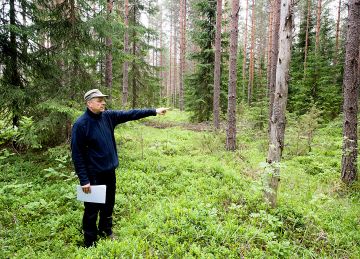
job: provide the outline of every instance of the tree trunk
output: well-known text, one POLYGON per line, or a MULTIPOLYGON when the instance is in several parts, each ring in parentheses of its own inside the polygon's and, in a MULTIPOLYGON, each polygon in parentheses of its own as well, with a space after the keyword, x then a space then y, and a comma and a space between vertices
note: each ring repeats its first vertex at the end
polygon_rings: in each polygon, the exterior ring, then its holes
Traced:
POLYGON ((245 98, 245 89, 246 71, 246 67, 247 49, 247 39, 248 21, 248 8, 249 10, 248 1, 250 0, 246 0, 246 6, 245 23, 244 38, 243 55, 242 72, 242 90, 244 100, 245 98))
POLYGON ((270 118, 270 137, 267 162, 269 164, 270 172, 266 172, 267 180, 265 188, 265 199, 269 202, 272 207, 276 207, 278 184, 280 180, 280 170, 279 165, 284 145, 285 121, 285 115, 288 93, 289 72, 291 56, 292 35, 293 25, 293 4, 292 0, 282 0, 281 3, 280 19, 279 42, 279 51, 277 63, 275 92, 272 115, 270 118))
POLYGON ((317 17, 316 30, 315 41, 316 39, 315 46, 315 51, 317 54, 319 47, 320 42, 320 38, 321 20, 322 4, 322 0, 318 0, 317 13, 317 17))
POLYGON ((237 73, 236 69, 237 57, 238 35, 238 28, 239 6, 239 0, 232 0, 231 17, 231 21, 230 44, 230 50, 229 57, 230 55, 229 68, 229 75, 228 98, 228 118, 227 133, 226 146, 227 150, 234 151, 236 148, 236 89, 237 73))
POLYGON ((250 57, 249 75, 248 90, 248 105, 251 105, 252 98, 252 94, 254 83, 254 58, 255 38, 255 0, 252 0, 252 14, 251 21, 252 25, 251 32, 251 38, 250 57))
MULTIPOLYGON (((270 79, 268 89, 269 87, 269 118, 271 118, 273 109, 272 110, 274 99, 276 80, 276 74, 278 58, 279 48, 279 36, 280 18, 281 0, 274 0, 273 5, 273 20, 272 41, 272 45, 271 66, 270 79)), ((269 132, 270 130, 270 120, 269 122, 269 132)))
MULTIPOLYGON (((105 64, 106 62, 105 75, 105 84, 110 90, 109 98, 111 102, 112 82, 112 41, 111 36, 107 36, 105 42, 106 40, 105 44, 107 48, 106 51, 106 58, 105 64)), ((113 1, 111 0, 107 0, 107 11, 108 21, 111 21, 111 15, 113 7, 113 1)))
POLYGON ((311 0, 308 0, 307 3, 307 13, 306 32, 305 41, 304 58, 304 79, 306 78, 307 60, 308 51, 309 39, 310 22, 311 12, 311 0))
POLYGON ((218 130, 220 127, 220 91, 221 73, 220 69, 221 63, 221 32, 222 10, 222 0, 217 0, 216 21, 215 45, 215 50, 214 73, 214 98, 213 102, 214 124, 214 128, 218 130))
POLYGON ((349 10, 347 32, 345 62, 343 83, 344 99, 343 112, 344 110, 343 133, 343 144, 342 167, 341 178, 345 183, 350 184, 357 180, 357 120, 358 104, 360 67, 359 63, 360 45, 360 0, 349 0, 348 6, 349 10))
MULTIPOLYGON (((129 12, 129 1, 125 0, 124 5, 124 12, 125 10, 124 17, 124 23, 125 27, 124 34, 124 54, 127 55, 129 52, 129 28, 128 24, 129 12)), ((126 57, 123 66, 123 80, 122 99, 122 106, 124 109, 127 105, 128 99, 128 62, 127 57, 126 57)))
POLYGON ((275 1, 273 0, 271 1, 270 2, 270 9, 268 27, 268 39, 267 58, 267 84, 269 85, 270 80, 271 64, 272 43, 272 39, 273 23, 273 16, 274 6, 273 8, 275 1))

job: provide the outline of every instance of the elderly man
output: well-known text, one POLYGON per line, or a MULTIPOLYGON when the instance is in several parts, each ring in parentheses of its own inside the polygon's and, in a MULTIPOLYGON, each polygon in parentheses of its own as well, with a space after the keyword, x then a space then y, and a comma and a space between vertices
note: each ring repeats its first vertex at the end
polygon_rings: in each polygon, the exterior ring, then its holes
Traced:
POLYGON ((115 200, 116 179, 115 170, 119 163, 114 135, 114 130, 117 125, 128 121, 135 120, 150 116, 162 115, 166 113, 167 108, 131 110, 127 111, 113 110, 105 110, 105 98, 109 95, 104 95, 97 89, 93 89, 85 93, 84 98, 87 108, 83 115, 78 118, 73 127, 71 144, 73 161, 76 172, 79 178, 82 189, 85 193, 91 192, 91 185, 106 185, 106 200, 105 204, 85 202, 84 205, 83 226, 85 246, 89 247, 95 244, 98 235, 114 239, 112 228, 112 216, 115 200), (98 213, 100 216, 98 226, 97 225, 98 213))

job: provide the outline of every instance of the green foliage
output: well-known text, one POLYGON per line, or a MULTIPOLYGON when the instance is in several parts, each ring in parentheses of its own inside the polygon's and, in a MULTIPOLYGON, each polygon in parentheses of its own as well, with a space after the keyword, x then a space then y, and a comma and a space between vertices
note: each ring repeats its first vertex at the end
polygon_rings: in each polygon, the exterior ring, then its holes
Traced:
POLYGON ((38 137, 36 128, 32 117, 28 117, 24 116, 20 119, 20 125, 16 139, 15 139, 17 143, 25 147, 26 148, 41 148, 38 137))
POLYGON ((16 142, 18 148, 23 149, 30 149, 28 148, 37 149, 42 147, 38 138, 38 134, 32 117, 22 116, 19 122, 19 127, 8 126, 4 120, 0 120, 0 124, 2 124, 2 129, 0 132, 0 144, 5 144, 11 141, 16 142))
MULTIPOLYGON (((312 151, 301 156, 287 157, 282 161, 278 208, 271 209, 264 202, 259 163, 264 160, 266 151, 259 147, 266 139, 266 133, 262 135, 257 127, 245 123, 253 113, 244 111, 240 116, 241 132, 239 136, 239 151, 229 153, 223 148, 214 149, 225 139, 225 133, 195 132, 176 127, 158 128, 144 126, 142 122, 133 122, 122 125, 116 130, 116 140, 119 145, 120 166, 117 172, 117 190, 114 214, 114 229, 118 241, 100 240, 96 248, 82 249, 81 219, 83 207, 75 198, 75 186, 78 182, 70 165, 69 146, 59 146, 42 153, 30 153, 15 156, 8 150, 0 151, 0 211, 0 243, 3 257, 18 258, 62 258, 153 257, 246 258, 357 258, 360 254, 358 246, 360 239, 358 222, 359 208, 359 185, 347 187, 340 182, 341 134, 341 121, 335 121, 314 131, 312 142, 312 151), (309 172, 316 166, 318 173, 309 172)), ((163 117, 155 117, 156 122, 170 125, 186 122, 187 115, 173 110, 170 119, 163 117)), ((289 138, 290 130, 285 139, 289 138)))
MULTIPOLYGON (((194 24, 194 28, 189 32, 191 40, 199 47, 199 50, 190 54, 190 58, 196 62, 196 66, 193 72, 186 76, 185 84, 187 109, 193 113, 191 119, 198 122, 209 121, 212 115, 213 107, 214 60, 215 59, 213 47, 215 40, 216 10, 216 1, 195 1, 192 5, 194 12, 192 17, 194 24)), ((222 54, 221 67, 221 109, 224 113, 226 111, 227 103, 226 99, 227 93, 227 73, 226 62, 228 54, 224 51, 222 54)), ((228 44, 228 34, 222 36, 222 49, 224 50, 228 44)))
POLYGON ((297 41, 293 48, 291 70, 291 80, 289 90, 288 110, 300 115, 309 111, 314 103, 322 112, 322 115, 325 120, 330 120, 339 115, 342 99, 341 91, 342 79, 341 65, 333 63, 335 58, 342 60, 343 53, 334 53, 335 43, 332 31, 335 26, 334 21, 330 19, 329 8, 325 6, 321 21, 321 27, 319 48, 316 53, 315 46, 314 21, 310 18, 310 29, 308 47, 308 53, 306 63, 306 69, 304 72, 305 50, 305 40, 306 18, 307 7, 304 8, 305 15, 303 21, 301 21, 300 30, 297 41))
POLYGON ((1 120, 0 118, 0 145, 6 143, 16 137, 18 133, 18 128, 11 126, 7 125, 4 120, 1 120))
POLYGON ((322 112, 313 105, 308 112, 302 115, 298 116, 294 114, 288 114, 288 123, 291 127, 286 128, 289 138, 285 140, 286 142, 286 150, 285 154, 297 156, 306 154, 312 150, 312 144, 315 132, 320 126, 322 120, 321 116, 322 112))

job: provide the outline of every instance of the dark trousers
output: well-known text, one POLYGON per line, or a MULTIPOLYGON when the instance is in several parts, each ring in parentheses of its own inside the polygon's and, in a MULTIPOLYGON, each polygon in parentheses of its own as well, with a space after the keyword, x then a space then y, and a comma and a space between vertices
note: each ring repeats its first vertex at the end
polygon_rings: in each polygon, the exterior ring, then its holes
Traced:
POLYGON ((112 215, 115 202, 116 178, 115 174, 115 170, 108 172, 101 172, 94 176, 89 176, 90 184, 93 185, 106 185, 106 199, 105 204, 93 203, 88 202, 84 202, 85 210, 84 208, 83 223, 83 227, 85 243, 85 246, 91 246, 95 244, 98 235, 103 236, 107 236, 112 234, 112 215), (100 215, 99 219, 98 228, 97 223, 98 214, 100 215))

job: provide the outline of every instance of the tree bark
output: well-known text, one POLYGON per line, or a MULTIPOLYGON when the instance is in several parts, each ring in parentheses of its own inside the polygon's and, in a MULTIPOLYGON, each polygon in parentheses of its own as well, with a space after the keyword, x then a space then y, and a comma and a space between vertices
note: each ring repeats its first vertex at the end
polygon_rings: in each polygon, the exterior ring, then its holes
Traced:
MULTIPOLYGON (((129 52, 129 28, 128 24, 129 14, 129 1, 125 0, 124 5, 124 23, 125 27, 124 34, 124 54, 127 55, 129 52)), ((128 99, 128 71, 129 73, 128 66, 128 61, 126 56, 123 66, 123 80, 122 99, 122 106, 124 109, 127 105, 128 99)))
POLYGON ((220 91, 221 73, 220 69, 221 63, 221 33, 222 11, 222 0, 217 0, 216 21, 215 44, 215 50, 214 73, 214 91, 213 110, 214 116, 214 128, 218 130, 220 127, 220 91))
POLYGON ((230 44, 230 48, 229 75, 228 98, 228 118, 226 146, 227 150, 234 151, 236 148, 236 89, 237 73, 236 69, 237 57, 238 35, 238 28, 239 6, 239 0, 232 0, 231 17, 231 21, 230 44))
POLYGON ((357 148, 357 123, 358 101, 360 78, 359 80, 360 72, 359 58, 360 52, 360 0, 349 0, 348 7, 349 11, 347 28, 346 51, 345 58, 344 77, 343 81, 344 101, 343 108, 344 112, 343 131, 343 145, 342 166, 341 177, 343 182, 350 184, 357 180, 357 157, 358 153, 357 148))
POLYGON ((281 3, 280 19, 279 42, 279 52, 277 61, 276 78, 276 82, 272 116, 270 118, 270 137, 267 161, 269 165, 270 172, 266 172, 267 180, 265 188, 265 199, 269 202, 272 207, 276 207, 278 185, 280 178, 280 171, 279 164, 284 146, 285 120, 285 114, 287 102, 288 92, 289 72, 291 56, 293 21, 293 4, 292 0, 282 0, 281 3))
MULTIPOLYGON (((280 18, 281 0, 274 0, 273 5, 273 20, 272 41, 272 47, 271 64, 271 68, 269 84, 268 89, 269 87, 269 118, 273 117, 272 116, 275 90, 276 80, 276 75, 278 58, 279 48, 279 36, 280 18)), ((270 120, 269 122, 269 131, 270 129, 270 120)))
POLYGON ((322 4, 322 0, 318 0, 317 11, 317 17, 316 30, 315 41, 316 39, 315 46, 315 51, 317 54, 319 47, 320 42, 320 38, 321 20, 322 4))

